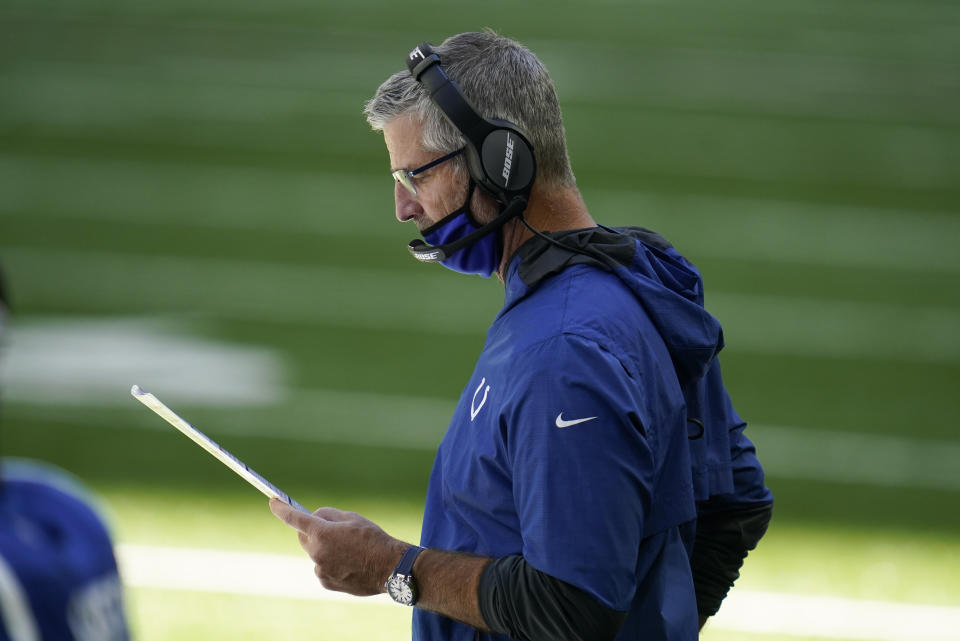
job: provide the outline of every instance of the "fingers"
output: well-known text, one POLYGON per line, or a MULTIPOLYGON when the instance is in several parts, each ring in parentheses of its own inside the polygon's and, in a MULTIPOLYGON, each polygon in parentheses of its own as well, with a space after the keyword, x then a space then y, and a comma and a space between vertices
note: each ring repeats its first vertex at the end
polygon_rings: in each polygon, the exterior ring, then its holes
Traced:
POLYGON ((341 522, 352 520, 358 515, 351 512, 347 512, 330 507, 323 507, 316 510, 313 515, 326 521, 341 522))

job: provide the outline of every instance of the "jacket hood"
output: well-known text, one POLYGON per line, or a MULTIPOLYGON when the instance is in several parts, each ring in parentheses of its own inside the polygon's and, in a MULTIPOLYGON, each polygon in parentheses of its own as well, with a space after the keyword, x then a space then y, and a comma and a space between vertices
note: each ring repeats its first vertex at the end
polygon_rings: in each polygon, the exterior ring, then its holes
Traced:
POLYGON ((668 348, 681 385, 703 377, 723 345, 723 333, 719 322, 705 310, 702 280, 699 271, 688 261, 661 235, 640 227, 607 228, 606 226, 553 233, 548 235, 563 245, 588 251, 589 255, 580 254, 555 245, 536 235, 523 244, 512 261, 506 289, 506 308, 511 306, 532 291, 546 279, 572 265, 587 264, 612 272, 626 285, 644 308, 668 348))

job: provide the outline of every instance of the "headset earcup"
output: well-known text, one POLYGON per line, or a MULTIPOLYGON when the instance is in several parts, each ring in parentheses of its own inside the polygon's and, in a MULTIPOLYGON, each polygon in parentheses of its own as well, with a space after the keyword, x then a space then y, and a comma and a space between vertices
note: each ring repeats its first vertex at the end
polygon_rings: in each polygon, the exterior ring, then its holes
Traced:
POLYGON ((532 146, 516 125, 507 121, 483 118, 444 71, 439 57, 428 43, 421 43, 407 58, 408 67, 412 75, 428 92, 435 104, 466 140, 466 159, 471 176, 476 183, 506 205, 517 196, 528 197, 536 176, 536 164, 532 146))
POLYGON ((486 179, 499 190, 509 196, 517 194, 528 194, 535 178, 536 170, 533 152, 529 142, 514 128, 500 127, 489 133, 483 141, 480 155, 486 179))

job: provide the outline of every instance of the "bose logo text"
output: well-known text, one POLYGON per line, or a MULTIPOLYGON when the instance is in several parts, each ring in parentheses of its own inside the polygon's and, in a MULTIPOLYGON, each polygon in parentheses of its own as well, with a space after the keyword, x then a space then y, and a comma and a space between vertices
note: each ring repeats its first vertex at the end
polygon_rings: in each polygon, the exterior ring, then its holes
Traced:
POLYGON ((414 253, 414 257, 423 262, 429 262, 437 260, 440 254, 439 249, 435 251, 427 252, 418 252, 414 253))
POLYGON ((513 151, 514 145, 513 140, 508 132, 507 136, 505 156, 502 176, 505 182, 505 186, 509 181, 511 170, 513 151))
POLYGON ((426 58, 418 46, 409 54, 409 57, 412 61, 418 57, 422 60, 426 58))

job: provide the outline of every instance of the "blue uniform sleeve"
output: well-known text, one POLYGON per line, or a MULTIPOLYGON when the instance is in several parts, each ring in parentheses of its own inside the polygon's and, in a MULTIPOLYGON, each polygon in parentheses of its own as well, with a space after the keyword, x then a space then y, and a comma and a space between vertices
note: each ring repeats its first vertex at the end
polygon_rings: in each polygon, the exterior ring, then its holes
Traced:
POLYGON ((680 506, 692 502, 691 488, 663 471, 679 467, 689 478, 689 460, 683 433, 678 445, 672 430, 682 431, 682 398, 646 398, 659 389, 655 381, 637 381, 616 357, 590 340, 569 334, 551 338, 527 350, 516 364, 513 392, 500 421, 513 473, 513 495, 520 522, 524 558, 532 567, 584 590, 612 609, 628 610, 637 586, 637 574, 641 561, 641 543, 655 521, 675 524, 689 515, 675 514, 673 520, 652 515, 653 503, 680 506))

